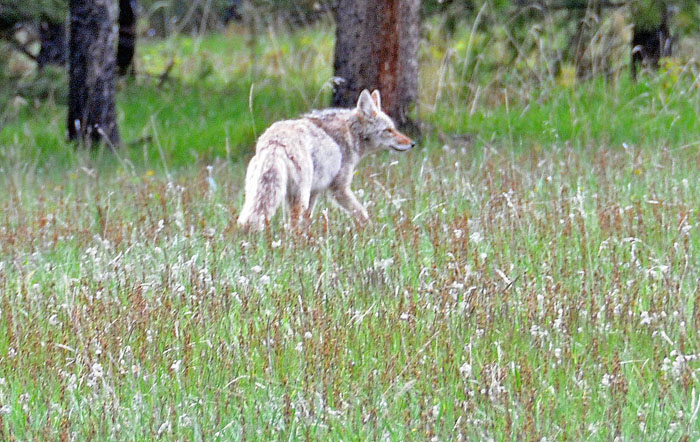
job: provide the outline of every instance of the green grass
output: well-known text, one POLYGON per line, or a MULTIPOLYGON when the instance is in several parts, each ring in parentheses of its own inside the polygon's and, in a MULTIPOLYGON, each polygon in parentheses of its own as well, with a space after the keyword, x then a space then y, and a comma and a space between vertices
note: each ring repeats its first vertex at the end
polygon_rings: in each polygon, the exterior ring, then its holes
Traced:
POLYGON ((308 231, 300 235, 283 228, 284 218, 276 217, 268 234, 248 235, 236 229, 246 158, 256 136, 269 122, 321 106, 327 97, 333 34, 321 26, 295 35, 270 35, 257 42, 257 67, 247 63, 250 45, 243 36, 231 35, 148 43, 139 50, 141 72, 160 73, 174 52, 181 60, 161 89, 154 78, 141 78, 120 87, 120 125, 126 141, 152 137, 117 153, 76 151, 63 141, 65 106, 51 100, 18 108, 0 136, 0 304, 0 440, 301 440, 614 440, 697 440, 700 436, 699 292, 700 256, 700 158, 696 152, 698 96, 689 75, 646 77, 639 83, 593 81, 572 87, 551 85, 500 98, 496 87, 473 106, 474 93, 457 96, 458 82, 444 82, 445 93, 433 111, 436 59, 424 58, 419 116, 429 124, 422 146, 406 154, 383 154, 364 160, 353 185, 374 222, 361 229, 329 202, 321 200, 308 231), (201 58, 212 61, 211 71, 200 77, 201 58))
POLYGON ((662 77, 644 81, 639 84, 632 84, 624 77, 619 84, 607 84, 602 78, 588 82, 571 89, 559 87, 549 89, 530 98, 526 106, 516 100, 512 108, 503 103, 493 108, 478 109, 473 113, 465 112, 463 107, 457 107, 448 103, 439 107, 430 118, 445 131, 475 134, 483 143, 496 139, 507 140, 517 147, 569 143, 575 146, 606 145, 619 146, 623 143, 647 146, 662 144, 682 145, 696 142, 698 138, 697 119, 699 102, 692 82, 680 82, 669 86, 662 77))

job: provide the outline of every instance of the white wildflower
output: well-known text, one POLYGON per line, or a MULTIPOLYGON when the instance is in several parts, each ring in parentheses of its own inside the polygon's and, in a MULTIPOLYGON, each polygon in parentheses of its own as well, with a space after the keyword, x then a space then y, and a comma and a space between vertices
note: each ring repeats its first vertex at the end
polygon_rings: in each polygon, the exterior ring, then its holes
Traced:
POLYGON ((158 427, 157 436, 159 437, 165 432, 170 430, 171 426, 169 422, 163 422, 165 423, 161 424, 159 428, 158 427))
POLYGON ((68 382, 67 389, 68 391, 72 392, 76 390, 77 386, 77 378, 76 374, 71 374, 71 375, 68 382))
POLYGON ((104 373, 103 366, 99 363, 94 363, 91 368, 91 375, 92 375, 96 378, 102 378, 104 373))
POLYGON ((614 376, 606 373, 607 374, 604 374, 601 380, 601 384, 605 387, 610 387, 612 383, 614 380, 614 376))
POLYGON ((184 414, 179 417, 179 425, 184 427, 188 427, 192 425, 192 421, 191 418, 186 414, 184 414))
POLYGON ((60 324, 60 322, 57 314, 54 314, 49 317, 48 321, 51 326, 56 326, 60 324))
POLYGON ((538 325, 534 324, 530 327, 530 333, 533 338, 544 338, 548 336, 549 332, 538 325))
POLYGON ((385 258, 387 259, 375 260, 374 265, 375 268, 385 270, 394 264, 394 259, 392 258, 385 258))
POLYGON ((472 374, 472 366, 468 363, 466 362, 460 366, 459 368, 459 372, 466 380, 466 378, 470 378, 472 374))
POLYGON ((665 358, 662 365, 662 370, 671 376, 675 380, 679 380, 689 368, 689 362, 700 360, 700 354, 693 354, 685 355, 674 351, 671 352, 670 356, 674 358, 672 362, 669 358, 665 358))
POLYGON ((482 242, 483 238, 482 232, 476 231, 472 233, 471 233, 469 237, 471 242, 475 243, 473 244, 478 244, 482 242))

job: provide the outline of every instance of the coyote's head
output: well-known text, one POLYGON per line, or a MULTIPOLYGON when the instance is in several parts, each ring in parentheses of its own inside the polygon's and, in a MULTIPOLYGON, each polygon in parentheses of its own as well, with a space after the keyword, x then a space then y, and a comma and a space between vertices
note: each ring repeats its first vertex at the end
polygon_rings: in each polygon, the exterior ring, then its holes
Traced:
POLYGON ((362 91, 359 97, 356 110, 361 124, 361 134, 363 141, 366 145, 367 151, 371 151, 383 149, 393 149, 397 151, 404 151, 408 150, 414 146, 415 142, 405 135, 397 130, 394 123, 388 115, 381 110, 381 98, 378 90, 374 90, 371 94, 366 89, 362 91))

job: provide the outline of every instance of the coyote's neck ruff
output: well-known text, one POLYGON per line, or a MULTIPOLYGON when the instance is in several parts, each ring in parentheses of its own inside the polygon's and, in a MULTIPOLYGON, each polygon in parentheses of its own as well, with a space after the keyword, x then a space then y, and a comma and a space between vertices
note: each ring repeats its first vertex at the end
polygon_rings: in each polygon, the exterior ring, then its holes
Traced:
POLYGON ((274 214, 285 198, 291 209, 292 223, 296 223, 300 217, 311 212, 318 194, 325 189, 330 189, 337 203, 363 223, 369 219, 365 209, 357 200, 350 187, 356 165, 364 155, 381 149, 408 150, 416 143, 397 130, 393 122, 381 109, 380 93, 376 90, 371 94, 365 89, 360 95, 356 109, 332 109, 311 112, 299 119, 276 122, 260 136, 256 146, 256 152, 248 167, 245 183, 245 201, 237 223, 244 228, 261 230, 274 214))

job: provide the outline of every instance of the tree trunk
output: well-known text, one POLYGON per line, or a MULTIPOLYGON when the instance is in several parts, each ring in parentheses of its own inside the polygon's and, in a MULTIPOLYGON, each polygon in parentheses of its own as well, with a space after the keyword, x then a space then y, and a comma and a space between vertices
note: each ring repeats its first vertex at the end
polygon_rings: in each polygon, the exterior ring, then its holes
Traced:
POLYGON ((113 0, 70 0, 70 43, 68 134, 69 140, 81 140, 89 147, 105 138, 112 147, 120 144, 120 138, 116 119, 115 98, 115 75, 116 71, 115 48, 117 32, 115 24, 116 8, 113 0))
POLYGON ((127 75, 132 64, 135 50, 136 40, 136 0, 119 0, 119 17, 118 21, 119 27, 117 53, 117 64, 120 76, 127 75))
POLYGON ((382 108, 402 127, 412 126, 409 116, 410 106, 417 99, 418 77, 417 55, 419 40, 419 20, 420 0, 340 0, 336 7, 336 41, 334 67, 336 80, 333 101, 333 106, 346 107, 354 106, 361 91, 379 89, 382 97, 382 108))
POLYGON ((225 25, 232 21, 240 22, 243 18, 241 11, 241 0, 231 0, 229 5, 226 9, 222 18, 222 20, 225 25))
POLYGON ((56 23, 42 21, 39 26, 39 33, 41 46, 40 51, 37 57, 37 61, 39 69, 51 64, 62 65, 66 63, 68 47, 67 47, 65 23, 56 23))
POLYGON ((660 21, 654 22, 654 20, 638 20, 634 25, 633 34, 631 44, 631 72, 633 80, 636 80, 638 65, 645 66, 653 69, 657 69, 660 58, 671 56, 673 48, 673 39, 668 26, 668 9, 665 2, 661 1, 656 5, 659 11, 660 21))

